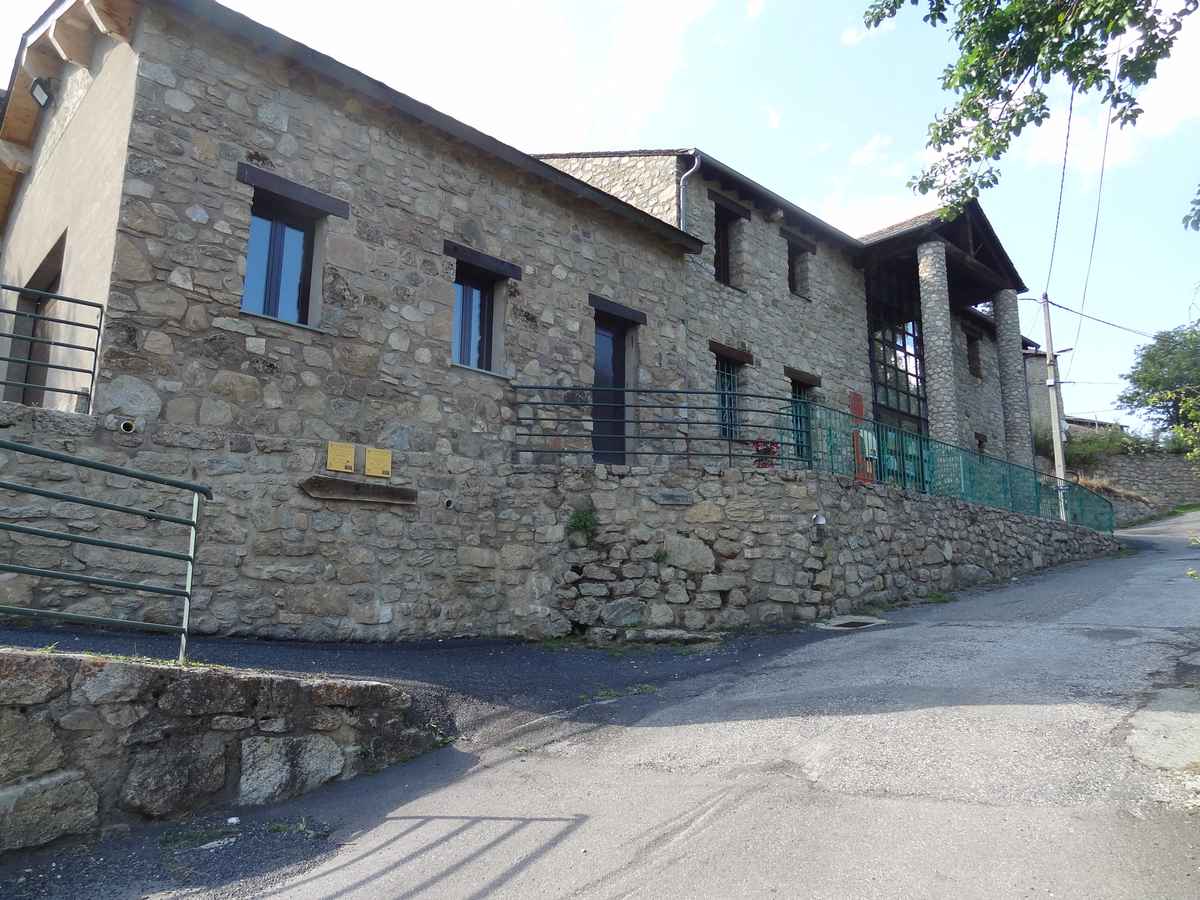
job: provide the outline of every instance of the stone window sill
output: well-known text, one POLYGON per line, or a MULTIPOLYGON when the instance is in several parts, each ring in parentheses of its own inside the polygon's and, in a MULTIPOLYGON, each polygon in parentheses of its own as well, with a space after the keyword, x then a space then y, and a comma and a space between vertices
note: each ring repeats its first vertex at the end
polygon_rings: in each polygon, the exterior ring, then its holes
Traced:
POLYGON ((312 325, 285 320, 274 317, 256 313, 245 310, 240 310, 240 316, 247 317, 281 325, 300 329, 326 336, 336 336, 331 332, 312 325))
POLYGON ((473 367, 457 363, 453 361, 449 361, 449 367, 495 378, 512 383, 513 377, 500 372, 473 367))

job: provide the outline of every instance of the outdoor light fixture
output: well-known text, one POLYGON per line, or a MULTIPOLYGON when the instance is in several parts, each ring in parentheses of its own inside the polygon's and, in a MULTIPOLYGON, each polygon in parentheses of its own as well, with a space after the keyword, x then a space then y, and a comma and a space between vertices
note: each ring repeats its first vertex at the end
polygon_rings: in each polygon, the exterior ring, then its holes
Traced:
POLYGON ((826 519, 822 513, 815 513, 812 517, 812 523, 814 527, 814 542, 821 543, 825 540, 826 534, 826 519))
POLYGON ((30 89, 30 94, 40 108, 45 109, 51 105, 54 99, 51 83, 48 78, 38 78, 32 82, 30 89))

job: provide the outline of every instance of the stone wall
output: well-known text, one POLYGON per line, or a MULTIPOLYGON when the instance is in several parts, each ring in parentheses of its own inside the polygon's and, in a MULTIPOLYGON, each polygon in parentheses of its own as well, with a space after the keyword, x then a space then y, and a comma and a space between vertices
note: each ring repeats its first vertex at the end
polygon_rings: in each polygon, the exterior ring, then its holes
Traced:
POLYGON ((732 249, 737 276, 732 287, 714 279, 714 205, 707 192, 722 189, 717 181, 693 176, 687 181, 687 230, 707 242, 703 252, 687 259, 689 370, 698 389, 714 389, 714 358, 708 340, 752 352, 755 364, 743 367, 739 381, 742 391, 789 396, 791 386, 784 372, 784 366, 821 376, 822 385, 814 395, 821 402, 842 410, 849 407, 849 391, 861 393, 869 404, 872 395, 869 370, 866 302, 863 274, 845 250, 813 235, 818 251, 808 262, 808 290, 803 297, 789 291, 787 241, 780 233, 780 223, 768 221, 760 209, 753 209, 751 219, 737 225, 732 249))
MULTIPOLYGON (((1112 539, 1083 529, 820 473, 751 469, 498 465, 445 478, 418 467, 397 466, 392 482, 416 490, 416 503, 399 505, 310 497, 298 485, 322 469, 321 443, 299 439, 284 442, 209 429, 148 426, 126 435, 115 420, 0 406, 0 435, 212 485, 216 499, 203 505, 191 624, 197 632, 305 639, 391 640, 432 635, 550 636, 591 628, 716 630, 802 621, 868 603, 904 600, 1111 551, 1112 539), (810 519, 818 511, 829 520, 824 535, 817 535, 810 519), (586 539, 578 527, 592 510, 596 530, 586 539)), ((35 566, 170 585, 183 583, 178 562, 0 531, 0 556, 35 566)), ((16 576, 0 584, 9 603, 161 622, 179 622, 180 604, 157 596, 16 576)), ((185 549, 185 530, 28 496, 4 495, 9 517, 25 525, 185 549)), ((0 478, 161 510, 187 513, 178 492, 142 487, 126 478, 88 471, 73 472, 13 453, 0 454, 0 478)))
POLYGON ((1109 483, 1122 491, 1143 497, 1149 502, 1143 503, 1126 496, 1110 495, 1118 525, 1124 525, 1141 518, 1169 511, 1180 505, 1200 502, 1200 461, 1189 460, 1183 455, 1163 453, 1136 453, 1107 456, 1091 468, 1074 474, 1109 483))
POLYGON ((527 496, 540 496, 547 516, 557 504, 593 507, 598 525, 590 536, 573 532, 568 553, 545 547, 541 565, 555 582, 555 603, 577 630, 588 629, 601 638, 642 636, 661 629, 694 631, 801 623, 873 604, 887 605, 1029 573, 1044 567, 1111 553, 1118 548, 1113 538, 1088 529, 810 471, 688 469, 665 472, 621 467, 515 474, 527 496), (811 520, 818 511, 827 520, 824 529, 816 529, 811 520))
POLYGON ((682 253, 645 231, 330 82, 207 26, 151 4, 144 13, 138 43, 141 60, 96 410, 175 426, 238 431, 283 446, 295 438, 356 441, 409 454, 404 463, 436 477, 466 479, 510 452, 512 424, 502 400, 513 378, 538 383, 592 383, 594 353, 592 293, 647 312, 648 324, 636 330, 638 385, 673 388, 684 383, 682 253), (323 219, 316 240, 320 317, 309 328, 247 314, 240 310, 253 189, 237 180, 238 163, 249 163, 350 203, 349 219, 323 219), (505 284, 502 353, 489 374, 451 364, 455 260, 443 254, 446 238, 523 267, 523 279, 505 284))
POLYGON ((678 214, 677 165, 678 156, 676 151, 649 151, 638 153, 602 153, 587 155, 544 155, 539 157, 551 165, 602 190, 621 198, 642 210, 673 225, 677 224, 678 214))
POLYGON ((983 377, 977 377, 971 373, 968 362, 967 337, 962 316, 954 315, 952 319, 954 366, 957 382, 957 394, 960 411, 960 436, 957 442, 961 447, 976 448, 976 433, 985 435, 987 439, 987 452, 1002 459, 1006 458, 1004 407, 1001 396, 998 347, 994 334, 974 323, 966 326, 979 335, 980 360, 983 377))
POLYGON ((413 757, 438 745, 443 737, 408 693, 394 686, 376 682, 278 677, 219 669, 179 668, 72 655, 0 649, 0 851, 42 845, 64 835, 85 834, 113 824, 174 817, 218 802, 257 805, 297 796, 333 779, 347 779, 413 757))

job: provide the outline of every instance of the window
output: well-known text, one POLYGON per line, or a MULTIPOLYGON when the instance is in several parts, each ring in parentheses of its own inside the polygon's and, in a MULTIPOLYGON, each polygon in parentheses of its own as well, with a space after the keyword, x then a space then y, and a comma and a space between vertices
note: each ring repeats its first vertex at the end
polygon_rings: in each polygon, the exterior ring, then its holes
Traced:
POLYGON ((495 278, 460 261, 456 265, 454 320, 454 328, 452 336, 452 361, 459 365, 491 371, 493 363, 494 290, 495 278))
POLYGON ((323 222, 328 215, 347 220, 351 210, 347 202, 286 179, 277 174, 240 162, 237 169, 237 180, 254 188, 250 232, 246 257, 246 272, 241 309, 246 312, 304 325, 314 325, 319 318, 320 278, 314 289, 311 283, 317 252, 318 235, 323 233, 323 222))
POLYGON ((967 332, 966 336, 967 346, 967 356, 968 368, 971 375, 978 379, 983 379, 983 371, 980 352, 980 337, 977 333, 967 332))
POLYGON ((812 258, 816 250, 815 244, 787 230, 781 230, 787 241, 788 290, 794 295, 811 300, 810 267, 812 258))
POLYGON ((315 218, 302 215, 292 205, 264 191, 255 191, 247 255, 245 284, 241 308, 245 311, 299 324, 310 324, 309 299, 314 240, 315 218))
POLYGON ((927 405, 919 298, 914 264, 911 271, 887 268, 867 271, 868 313, 871 331, 870 350, 876 419, 903 429, 924 433, 927 429, 927 405))
POLYGON ((714 207, 715 216, 714 237, 714 277, 719 283, 732 286, 732 246, 733 228, 740 217, 727 208, 719 204, 714 207))
POLYGON ((988 442, 988 436, 985 434, 976 432, 974 435, 977 446, 977 452, 981 455, 985 455, 988 442))
POLYGON ((796 459, 810 465, 812 464, 811 413, 810 403, 812 399, 811 388, 807 385, 795 380, 791 380, 791 421, 793 449, 796 459))
POLYGON ((716 382, 716 390, 718 394, 718 420, 720 437, 728 439, 738 439, 740 431, 739 386, 740 363, 728 357, 717 355, 715 368, 716 382))

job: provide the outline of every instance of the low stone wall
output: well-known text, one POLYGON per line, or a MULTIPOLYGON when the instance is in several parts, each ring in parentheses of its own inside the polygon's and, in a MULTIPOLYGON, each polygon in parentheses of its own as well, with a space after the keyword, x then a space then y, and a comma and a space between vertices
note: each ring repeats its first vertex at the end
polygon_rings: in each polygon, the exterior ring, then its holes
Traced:
POLYGON ((1126 496, 1108 495, 1113 502, 1117 525, 1124 525, 1141 518, 1169 511, 1180 505, 1200 502, 1200 461, 1190 460, 1180 454, 1158 453, 1110 455, 1081 473, 1089 478, 1105 480, 1123 491, 1144 497, 1148 502, 1143 503, 1126 496))
POLYGON ((179 668, 71 655, 0 649, 0 851, 41 845, 65 835, 88 833, 112 824, 170 817, 218 802, 257 805, 300 795, 326 782, 375 771, 438 746, 442 736, 407 692, 385 683, 342 680, 306 680, 210 668, 179 668))
MULTIPOLYGON (((416 502, 400 505, 312 497, 300 488, 323 466, 322 444, 139 422, 126 434, 115 417, 93 418, 0 404, 0 433, 87 457, 211 484, 216 499, 203 505, 192 619, 196 632, 300 639, 389 640, 435 635, 552 636, 591 630, 599 637, 644 637, 645 630, 701 631, 805 621, 869 603, 910 599, 1114 550, 1111 537, 1057 523, 816 472, 720 468, 516 465, 497 460, 464 461, 423 451, 397 452, 390 484, 410 489, 416 502), (829 524, 818 534, 811 519, 819 511, 829 524), (595 529, 571 528, 593 517, 595 529)), ((178 586, 184 571, 178 562, 0 531, 0 558, 45 568, 178 586)), ((0 598, 11 604, 177 624, 181 604, 157 595, 0 574, 0 598)), ((186 530, 42 498, 0 493, 6 517, 33 527, 184 549, 186 530)), ((0 453, 0 478, 157 510, 185 511, 178 494, 132 482, 128 478, 52 465, 13 453, 0 453)))
POLYGON ((1112 537, 1084 528, 808 471, 687 469, 665 472, 615 466, 518 475, 525 496, 593 510, 596 526, 591 534, 572 532, 568 552, 547 551, 531 564, 554 579, 554 607, 576 628, 602 638, 652 636, 673 628, 694 631, 805 622, 872 604, 889 604, 1023 574, 1048 566, 1103 555, 1118 549, 1112 537), (816 512, 827 520, 823 529, 812 525, 816 512))

